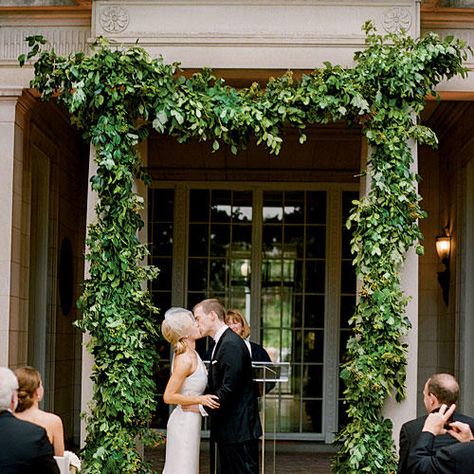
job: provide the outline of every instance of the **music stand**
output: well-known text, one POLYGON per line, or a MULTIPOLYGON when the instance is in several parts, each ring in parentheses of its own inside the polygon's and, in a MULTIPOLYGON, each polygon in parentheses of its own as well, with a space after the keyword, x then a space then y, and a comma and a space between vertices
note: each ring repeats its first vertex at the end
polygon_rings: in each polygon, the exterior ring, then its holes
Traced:
MULTIPOLYGON (((265 474, 265 443, 266 439, 265 432, 265 425, 266 417, 265 413, 266 403, 266 392, 267 384, 274 384, 288 382, 289 366, 289 362, 280 362, 276 363, 272 362, 258 362, 254 361, 252 365, 254 372, 254 381, 258 383, 263 383, 262 397, 262 454, 261 473, 265 474)), ((272 474, 275 474, 276 464, 276 410, 274 410, 273 423, 273 467, 272 474)))

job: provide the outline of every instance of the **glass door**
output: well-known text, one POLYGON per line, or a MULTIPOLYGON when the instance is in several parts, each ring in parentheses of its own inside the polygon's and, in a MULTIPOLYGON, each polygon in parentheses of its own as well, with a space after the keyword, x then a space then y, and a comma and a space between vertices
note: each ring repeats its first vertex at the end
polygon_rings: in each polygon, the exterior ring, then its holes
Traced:
MULTIPOLYGON (((330 441, 337 428, 338 415, 342 419, 343 406, 338 381, 338 369, 348 331, 347 322, 355 300, 355 285, 348 242, 349 237, 343 226, 354 193, 339 185, 321 185, 316 189, 303 185, 275 185, 227 183, 210 188, 204 184, 166 183, 165 188, 150 189, 150 207, 149 232, 153 245, 152 261, 163 270, 151 289, 162 315, 171 304, 191 308, 204 298, 218 297, 226 307, 240 310, 247 318, 251 326, 251 340, 263 345, 273 360, 290 363, 289 382, 276 387, 267 395, 266 430, 283 439, 310 439, 330 441)), ((164 390, 170 358, 168 345, 160 346, 162 360, 160 364, 159 385, 160 394, 164 390)), ((157 426, 165 428, 167 406, 161 408, 157 426)), ((202 341, 199 350, 205 354, 207 341, 202 341)))

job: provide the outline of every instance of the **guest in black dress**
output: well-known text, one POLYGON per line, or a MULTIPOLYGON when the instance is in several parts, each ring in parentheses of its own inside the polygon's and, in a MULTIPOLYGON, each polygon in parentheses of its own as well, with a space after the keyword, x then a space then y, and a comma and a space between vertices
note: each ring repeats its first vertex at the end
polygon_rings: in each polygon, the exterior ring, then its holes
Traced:
MULTIPOLYGON (((235 309, 231 309, 226 312, 225 322, 231 329, 243 339, 249 351, 253 363, 254 362, 266 362, 271 363, 272 361, 268 353, 263 346, 249 340, 250 332, 250 327, 246 319, 242 313, 235 309)), ((268 393, 276 384, 268 381, 265 385, 265 393, 268 393)), ((259 384, 259 395, 263 396, 263 384, 259 384)))

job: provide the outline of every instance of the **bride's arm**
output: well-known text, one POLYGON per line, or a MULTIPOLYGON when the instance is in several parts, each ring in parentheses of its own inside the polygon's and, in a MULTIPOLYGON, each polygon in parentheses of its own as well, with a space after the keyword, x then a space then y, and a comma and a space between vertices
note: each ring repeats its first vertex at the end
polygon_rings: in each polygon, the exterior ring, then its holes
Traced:
POLYGON ((185 354, 179 354, 174 358, 173 369, 172 373, 165 390, 163 399, 166 404, 173 404, 186 406, 189 405, 196 405, 201 404, 215 409, 219 407, 218 398, 214 395, 198 395, 194 396, 182 395, 179 391, 186 378, 187 377, 192 374, 193 361, 185 354))

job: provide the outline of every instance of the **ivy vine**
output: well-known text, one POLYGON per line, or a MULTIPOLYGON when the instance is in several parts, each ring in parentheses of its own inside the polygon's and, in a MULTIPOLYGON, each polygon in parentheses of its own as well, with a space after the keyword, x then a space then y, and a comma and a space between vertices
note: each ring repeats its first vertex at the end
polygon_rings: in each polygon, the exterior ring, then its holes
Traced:
POLYGON ((90 57, 81 52, 64 57, 44 47, 45 41, 41 36, 28 37, 30 52, 19 57, 20 64, 35 57, 35 76, 30 85, 38 89, 45 100, 54 98, 68 109, 72 121, 96 149, 97 174, 91 179, 92 189, 98 193, 97 221, 89 227, 87 242, 90 271, 80 302, 83 318, 77 324, 91 336, 88 348, 94 358, 92 377, 94 384, 93 400, 87 422, 87 439, 83 454, 85 473, 149 473, 136 448, 137 439, 151 440, 148 424, 155 405, 153 375, 156 359, 156 310, 143 283, 156 277, 157 269, 142 265, 148 250, 138 241, 137 232, 144 225, 139 215, 144 200, 134 192, 133 181, 144 176, 135 146, 147 137, 151 128, 176 137, 181 143, 191 139, 211 141, 214 150, 227 143, 234 154, 247 145, 251 136, 277 155, 281 147, 283 127, 292 126, 299 130, 301 144, 306 140, 305 125, 343 121, 360 127, 371 149, 366 172, 372 182, 368 194, 355 201, 347 226, 353 229, 352 249, 356 273, 361 282, 359 301, 351 321, 353 332, 347 346, 348 358, 341 371, 349 421, 338 435, 341 447, 332 464, 337 473, 387 473, 395 470, 396 462, 391 421, 381 416, 383 402, 394 393, 398 401, 404 398, 407 350, 401 340, 411 325, 406 315, 407 300, 400 287, 400 272, 407 252, 414 244, 421 255, 419 220, 425 216, 417 189, 417 176, 411 169, 410 140, 436 146, 436 134, 416 122, 428 95, 436 96, 434 89, 441 80, 468 73, 462 65, 470 51, 461 40, 451 37, 441 39, 433 33, 416 40, 404 34, 379 36, 371 22, 365 23, 366 48, 354 55, 355 66, 349 70, 329 63, 296 81, 291 72, 262 85, 237 90, 205 69, 187 79, 176 64, 166 64, 160 59, 152 59, 140 46, 122 50, 99 38, 90 57))

